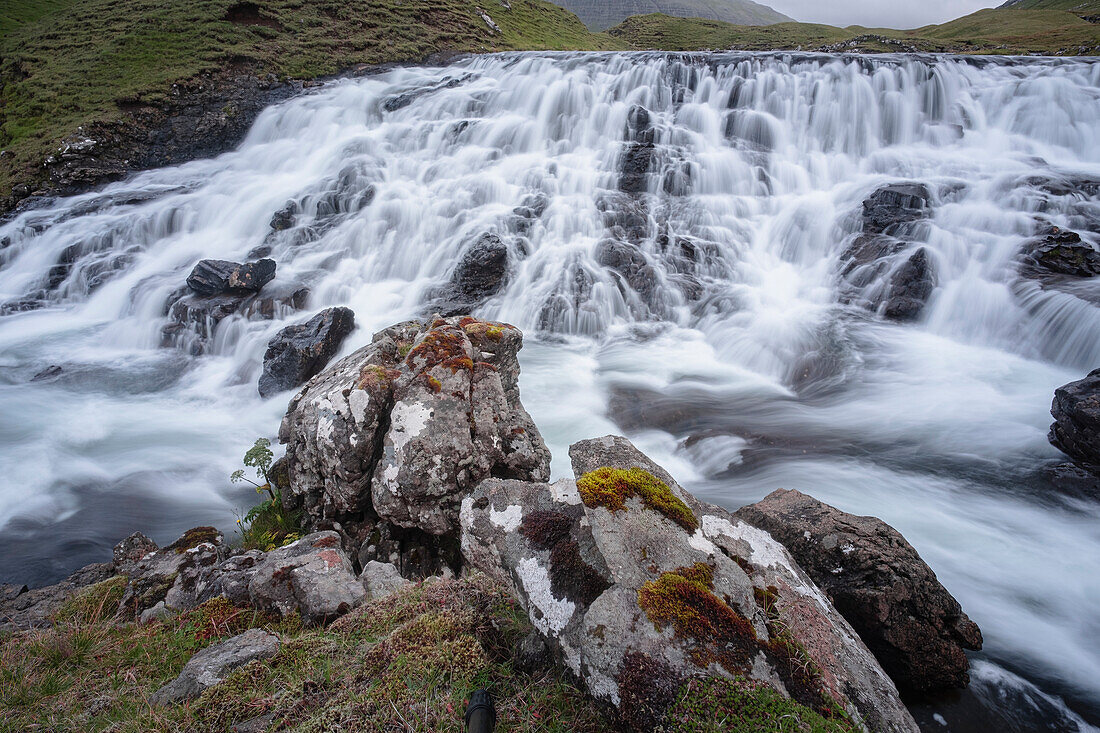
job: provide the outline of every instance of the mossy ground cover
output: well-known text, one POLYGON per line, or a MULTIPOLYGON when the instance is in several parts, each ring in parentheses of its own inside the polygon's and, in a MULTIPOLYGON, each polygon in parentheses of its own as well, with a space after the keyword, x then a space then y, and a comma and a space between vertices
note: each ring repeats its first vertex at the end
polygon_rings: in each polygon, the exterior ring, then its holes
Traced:
POLYGON ((854 730, 846 721, 829 720, 767 687, 743 679, 731 680, 713 678, 705 680, 690 680, 680 691, 675 704, 667 711, 662 730, 683 733, 843 733, 854 730))
MULTIPOLYGON (((475 688, 491 688, 496 700, 500 731, 605 731, 612 725, 579 690, 552 671, 521 672, 512 663, 514 644, 531 630, 525 616, 503 589, 481 575, 459 580, 439 580, 418 584, 390 598, 367 604, 325 629, 304 629, 294 617, 282 620, 215 600, 181 617, 147 626, 114 625, 106 615, 73 614, 55 628, 0 637, 0 731, 225 731, 235 723, 270 714, 271 725, 293 731, 462 731, 466 699, 475 688), (176 675, 195 651, 252 627, 264 627, 280 635, 283 644, 275 658, 251 663, 231 673, 225 681, 189 703, 158 708, 147 702, 153 692, 176 675)), ((88 594, 79 603, 81 609, 95 609, 114 584, 88 594)))
POLYGON ((543 0, 514 0, 507 9, 497 2, 482 3, 501 31, 493 33, 469 0, 317 0, 306 3, 299 0, 106 0, 10 0, 0 13, 0 147, 11 153, 0 161, 0 194, 5 194, 15 180, 34 180, 40 162, 80 125, 117 119, 128 106, 163 102, 174 83, 235 64, 251 63, 259 73, 272 73, 285 78, 312 79, 363 64, 419 60, 437 51, 484 52, 520 49, 627 49, 626 43, 587 30, 575 16, 543 0))

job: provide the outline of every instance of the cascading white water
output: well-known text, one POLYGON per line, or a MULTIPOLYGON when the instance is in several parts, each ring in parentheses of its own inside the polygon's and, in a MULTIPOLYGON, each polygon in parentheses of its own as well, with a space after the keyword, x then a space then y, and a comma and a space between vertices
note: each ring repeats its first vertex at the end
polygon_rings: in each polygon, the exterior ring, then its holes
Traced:
POLYGON ((522 397, 554 452, 556 473, 568 472, 566 446, 577 439, 623 429, 700 496, 732 507, 758 499, 777 487, 798 488, 849 511, 880 516, 904 533, 986 633, 974 687, 985 705, 1039 705, 1016 729, 1075 730, 1086 723, 1013 673, 1066 696, 1090 717, 1100 709, 1100 500, 1055 493, 1044 473, 1060 456, 1045 440, 1052 390, 1100 364, 1100 284, 1051 289, 1017 275, 1017 252, 1045 221, 1080 232, 1093 245, 1100 234, 1100 62, 788 55, 520 54, 474 58, 448 68, 409 68, 331 85, 263 112, 239 150, 211 160, 155 171, 18 216, 0 233, 0 440, 0 580, 41 581, 104 555, 111 543, 139 528, 164 541, 194 523, 232 525, 233 509, 251 502, 225 480, 255 436, 273 434, 287 399, 259 400, 255 387, 266 342, 302 314, 282 309, 274 320, 226 319, 199 358, 160 345, 166 304, 199 258, 242 260, 262 245, 279 264, 275 288, 310 287, 307 312, 338 303, 354 309, 359 329, 343 346, 348 354, 384 325, 419 315, 470 242, 494 232, 509 246, 510 275, 505 289, 476 312, 524 328, 522 397), (900 179, 928 185, 934 212, 909 233, 935 263, 937 286, 918 323, 898 326, 842 302, 841 258, 860 227, 860 203, 875 189, 900 179), (638 141, 636 107, 647 109, 655 147, 636 192, 622 193, 624 151, 638 141), (607 266, 607 240, 627 241, 640 272, 632 278, 607 266), (298 203, 293 227, 272 233, 268 220, 289 201, 298 203), (50 364, 63 367, 53 380, 29 381, 50 364))

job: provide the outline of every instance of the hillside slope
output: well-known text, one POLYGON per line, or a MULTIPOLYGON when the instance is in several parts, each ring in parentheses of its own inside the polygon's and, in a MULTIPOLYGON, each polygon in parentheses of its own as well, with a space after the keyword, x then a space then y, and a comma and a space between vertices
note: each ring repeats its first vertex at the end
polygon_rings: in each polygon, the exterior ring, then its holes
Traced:
POLYGON ((748 0, 558 0, 557 4, 575 13, 590 30, 601 31, 620 23, 630 16, 661 13, 668 16, 717 20, 740 25, 765 25, 788 21, 792 19, 767 6, 748 0))
MULTIPOLYGON (((248 113, 264 104, 263 93, 279 85, 264 78, 309 80, 365 64, 421 60, 437 52, 481 52, 523 49, 614 49, 628 46, 607 36, 591 34, 574 15, 544 0, 512 0, 507 8, 498 2, 484 3, 487 18, 482 18, 477 4, 468 0, 318 0, 307 3, 293 0, 8 0, 0 14, 0 149, 0 196, 6 195, 16 181, 29 185, 17 192, 20 197, 46 182, 42 161, 57 150, 61 141, 99 125, 99 139, 118 134, 134 139, 134 126, 151 125, 172 116, 183 91, 233 85, 235 81, 261 87, 246 104, 237 104, 231 95, 213 96, 225 105, 205 112, 228 117, 228 128, 246 127, 248 113)), ((82 181, 88 185, 103 180, 97 172, 84 172, 82 181)), ((178 162, 169 155, 163 162, 178 162)))
POLYGON ((999 7, 999 9, 1061 10, 1080 15, 1092 15, 1100 12, 1100 0, 1009 0, 999 7))
POLYGON ((912 30, 874 29, 852 26, 843 29, 825 25, 798 23, 783 23, 766 26, 742 26, 711 20, 653 15, 632 17, 607 32, 637 49, 657 48, 680 51, 707 50, 754 50, 797 49, 806 51, 899 52, 937 52, 979 54, 1002 54, 1095 55, 1100 52, 1100 26, 1074 14, 1060 10, 986 9, 947 23, 912 30))

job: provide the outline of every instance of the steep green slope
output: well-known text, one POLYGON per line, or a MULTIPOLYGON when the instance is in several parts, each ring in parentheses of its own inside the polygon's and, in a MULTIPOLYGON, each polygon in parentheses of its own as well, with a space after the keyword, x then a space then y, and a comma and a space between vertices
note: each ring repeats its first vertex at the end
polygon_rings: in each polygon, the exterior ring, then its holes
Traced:
POLYGON ((80 125, 118 119, 134 105, 156 105, 166 99, 173 83, 236 65, 252 72, 304 79, 332 74, 355 65, 421 59, 436 51, 491 51, 521 49, 610 49, 627 47, 607 36, 591 34, 575 16, 543 0, 512 0, 508 9, 496 1, 482 4, 500 31, 493 30, 468 0, 218 0, 24 0, 6 0, 2 14, 4 33, 0 41, 0 138, 0 196, 17 180, 33 182, 41 175, 40 162, 80 125))
POLYGON ((742 25, 764 25, 792 20, 767 6, 748 0, 558 0, 557 4, 575 13, 588 28, 595 31, 601 31, 619 23, 631 16, 656 13, 677 17, 686 17, 716 20, 742 25))
POLYGON ((1009 0, 999 8, 1002 9, 1032 9, 1059 10, 1071 12, 1080 15, 1088 15, 1100 13, 1100 0, 1009 0))

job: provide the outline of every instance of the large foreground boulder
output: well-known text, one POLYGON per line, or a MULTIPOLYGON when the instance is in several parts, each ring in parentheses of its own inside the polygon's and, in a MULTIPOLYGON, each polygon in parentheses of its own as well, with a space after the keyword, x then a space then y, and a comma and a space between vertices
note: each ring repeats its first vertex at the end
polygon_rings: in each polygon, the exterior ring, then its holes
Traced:
POLYGON ((259 394, 264 397, 299 386, 322 370, 339 349, 344 340, 354 330, 354 313, 346 307, 327 308, 304 323, 284 327, 269 343, 263 359, 263 370, 258 383, 259 394))
POLYGON ((608 437, 575 444, 570 451, 576 479, 547 483, 489 478, 461 503, 461 546, 468 563, 510 586, 556 657, 598 698, 616 707, 632 729, 647 730, 657 724, 685 680, 710 676, 750 680, 771 687, 829 716, 835 704, 871 731, 917 731, 894 686, 864 644, 782 546, 763 531, 719 508, 699 502, 624 438, 608 437))
POLYGON ((825 591, 838 611, 848 620, 896 683, 904 689, 926 692, 947 688, 965 687, 969 681, 966 649, 981 649, 982 633, 903 536, 878 518, 850 515, 797 491, 777 490, 761 501, 738 510, 737 516, 767 531, 785 547, 819 587, 825 591))
POLYGON ((1095 473, 1100 471, 1100 369, 1096 369, 1080 380, 1064 385, 1056 390, 1051 409, 1055 422, 1050 426, 1049 440, 1056 447, 1071 457, 1074 462, 1095 473))
POLYGON ((457 317, 401 324, 375 334, 372 342, 313 378, 290 403, 278 437, 285 443, 289 483, 283 497, 289 506, 303 508, 306 523, 312 528, 338 528, 351 551, 372 544, 378 521, 429 536, 456 536, 459 503, 484 479, 493 476, 542 481, 549 477, 549 453, 519 398, 517 353, 523 344, 520 331, 509 325, 457 317))

